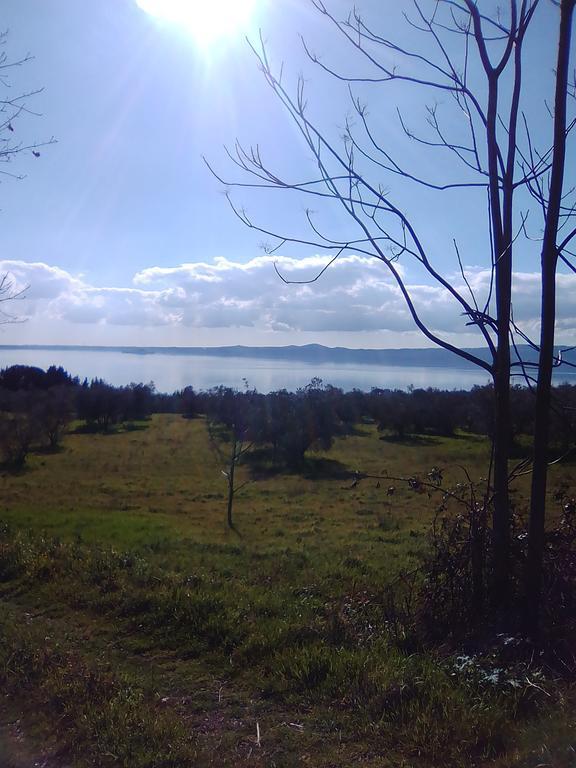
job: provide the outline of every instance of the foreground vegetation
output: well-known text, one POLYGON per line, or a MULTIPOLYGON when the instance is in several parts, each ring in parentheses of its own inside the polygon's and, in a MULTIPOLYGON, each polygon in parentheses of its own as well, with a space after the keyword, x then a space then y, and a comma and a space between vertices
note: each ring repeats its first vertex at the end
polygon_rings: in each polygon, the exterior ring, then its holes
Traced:
MULTIPOLYGON (((209 442, 205 420, 160 415, 105 434, 69 433, 59 451, 32 455, 25 470, 2 475, 0 558, 1 621, 0 676, 12 711, 19 711, 38 740, 52 733, 68 764, 109 766, 296 765, 341 766, 573 765, 574 757, 574 692, 570 684, 541 669, 538 659, 517 661, 509 637, 476 656, 448 648, 426 648, 393 624, 388 586, 402 570, 414 569, 427 547, 434 500, 400 483, 390 496, 387 483, 366 479, 356 484, 356 474, 423 475, 433 466, 442 467, 450 483, 462 480, 462 463, 475 478, 485 474, 489 445, 483 437, 460 434, 450 437, 388 435, 367 424, 336 440, 330 453, 309 453, 298 471, 281 470, 266 457, 238 468, 241 480, 250 480, 236 500, 234 530, 225 525, 225 481, 209 442)), ((570 483, 573 468, 565 464, 555 468, 554 484, 570 483)), ((526 490, 519 478, 519 504, 526 490)))

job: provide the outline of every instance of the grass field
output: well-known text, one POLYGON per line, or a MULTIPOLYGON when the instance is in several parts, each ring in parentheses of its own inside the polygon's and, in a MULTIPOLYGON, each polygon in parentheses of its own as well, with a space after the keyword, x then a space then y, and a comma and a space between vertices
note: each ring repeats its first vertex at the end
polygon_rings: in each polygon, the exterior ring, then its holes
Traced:
MULTIPOLYGON (((502 671, 494 680, 486 660, 470 665, 445 654, 417 651, 391 641, 384 610, 384 588, 402 569, 414 567, 425 546, 435 502, 397 482, 364 480, 353 487, 354 471, 390 476, 423 475, 436 465, 443 468, 449 483, 464 480, 463 465, 475 480, 487 472, 488 444, 480 437, 382 439, 371 425, 360 426, 355 435, 339 440, 328 454, 311 454, 302 474, 286 474, 261 461, 240 471, 249 482, 235 501, 235 531, 226 528, 225 481, 209 445, 203 420, 160 415, 131 429, 107 435, 71 433, 58 453, 34 455, 23 472, 1 476, 0 595, 0 677, 8 695, 5 706, 22 713, 34 740, 50 737, 62 750, 68 765, 127 766, 380 766, 574 766, 576 745, 573 691, 564 684, 538 678, 537 672, 502 671), (394 496, 387 495, 388 484, 397 486, 394 496)), ((559 465, 551 485, 571 481, 572 468, 559 465)))

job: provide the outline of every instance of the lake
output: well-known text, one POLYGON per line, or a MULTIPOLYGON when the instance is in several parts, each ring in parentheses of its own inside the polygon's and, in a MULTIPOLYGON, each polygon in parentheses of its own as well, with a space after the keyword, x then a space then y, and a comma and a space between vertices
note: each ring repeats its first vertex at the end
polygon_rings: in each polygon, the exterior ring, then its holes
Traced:
MULTIPOLYGON (((159 392, 172 392, 190 385, 199 391, 220 385, 243 389, 245 380, 253 387, 264 393, 284 388, 293 391, 307 384, 314 377, 320 377, 324 383, 350 390, 356 388, 367 391, 374 387, 406 390, 410 388, 467 389, 488 383, 491 377, 483 370, 452 367, 382 366, 365 364, 319 363, 259 359, 242 357, 222 357, 173 354, 132 354, 107 350, 1 349, 0 354, 0 369, 16 364, 34 365, 45 369, 51 365, 63 366, 69 373, 82 379, 98 377, 114 385, 153 382, 159 392)), ((557 377, 555 382, 567 381, 576 383, 576 377, 568 373, 557 377)))

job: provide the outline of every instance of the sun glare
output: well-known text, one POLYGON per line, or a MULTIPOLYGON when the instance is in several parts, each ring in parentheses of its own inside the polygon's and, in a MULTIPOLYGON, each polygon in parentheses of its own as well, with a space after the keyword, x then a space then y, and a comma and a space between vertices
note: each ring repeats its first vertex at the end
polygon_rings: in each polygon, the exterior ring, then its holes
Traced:
POLYGON ((158 18, 177 25, 193 36, 197 43, 203 46, 208 46, 223 38, 228 38, 245 30, 255 7, 256 0, 136 0, 139 7, 149 14, 158 18))

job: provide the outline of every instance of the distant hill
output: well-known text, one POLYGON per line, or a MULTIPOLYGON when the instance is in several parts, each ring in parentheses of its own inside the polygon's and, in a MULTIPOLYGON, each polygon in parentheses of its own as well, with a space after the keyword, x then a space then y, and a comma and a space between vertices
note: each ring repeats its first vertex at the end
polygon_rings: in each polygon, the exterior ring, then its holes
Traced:
MULTIPOLYGON (((328 347, 316 344, 272 347, 227 346, 215 347, 156 347, 57 345, 0 345, 0 350, 39 350, 97 352, 111 352, 136 355, 167 355, 247 358, 315 363, 352 364, 388 366, 399 366, 457 368, 467 369, 474 368, 473 364, 448 351, 438 348, 406 349, 353 349, 342 347, 328 347)), ((534 362, 538 359, 535 351, 527 345, 522 345, 517 348, 524 361, 534 362)), ((486 349, 467 348, 467 351, 484 360, 489 361, 489 355, 486 349)), ((572 350, 564 355, 565 360, 576 366, 576 352, 572 350)))

